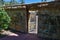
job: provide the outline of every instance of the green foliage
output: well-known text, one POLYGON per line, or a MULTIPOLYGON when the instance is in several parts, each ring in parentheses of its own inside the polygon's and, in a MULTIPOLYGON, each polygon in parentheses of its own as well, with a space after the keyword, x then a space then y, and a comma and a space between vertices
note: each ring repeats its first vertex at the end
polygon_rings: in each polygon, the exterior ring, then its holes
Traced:
POLYGON ((0 9, 0 30, 5 29, 7 29, 11 20, 7 13, 4 9, 0 9))

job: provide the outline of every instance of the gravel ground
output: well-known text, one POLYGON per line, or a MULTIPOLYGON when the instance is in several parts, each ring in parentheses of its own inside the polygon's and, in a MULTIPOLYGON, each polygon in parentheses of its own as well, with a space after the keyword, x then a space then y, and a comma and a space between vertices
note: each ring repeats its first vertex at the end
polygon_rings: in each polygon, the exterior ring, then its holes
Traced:
MULTIPOLYGON (((33 34, 22 33, 16 32, 18 33, 14 33, 9 31, 5 31, 4 33, 1 33, 8 36, 1 38, 0 39, 1 40, 39 40, 39 37, 38 39, 37 35, 33 34)), ((40 40, 41 40, 42 39, 40 39, 40 40)))
POLYGON ((23 33, 15 32, 15 33, 10 31, 6 31, 1 34, 6 35, 8 35, 3 37, 3 35, 1 39, 0 37, 0 40, 58 40, 56 39, 43 38, 39 37, 35 34, 31 34, 23 33))
POLYGON ((30 34, 19 34, 19 36, 8 36, 4 38, 0 39, 1 40, 39 40, 39 39, 36 35, 30 34))

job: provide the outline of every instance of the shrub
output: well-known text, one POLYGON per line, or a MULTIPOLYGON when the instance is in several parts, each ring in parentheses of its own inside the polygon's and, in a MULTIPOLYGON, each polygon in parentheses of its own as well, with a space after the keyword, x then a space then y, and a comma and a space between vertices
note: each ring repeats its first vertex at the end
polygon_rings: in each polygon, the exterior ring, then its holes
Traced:
POLYGON ((9 16, 5 10, 1 8, 0 9, 0 31, 3 29, 7 29, 11 20, 9 16))

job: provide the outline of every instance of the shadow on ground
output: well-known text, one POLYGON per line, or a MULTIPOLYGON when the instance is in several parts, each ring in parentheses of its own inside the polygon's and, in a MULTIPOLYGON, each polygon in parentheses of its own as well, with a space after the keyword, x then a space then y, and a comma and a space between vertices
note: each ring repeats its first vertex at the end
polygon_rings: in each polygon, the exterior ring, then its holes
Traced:
POLYGON ((40 39, 36 36, 38 35, 32 34, 28 34, 16 33, 20 36, 7 36, 1 39, 0 40, 38 40, 40 39))

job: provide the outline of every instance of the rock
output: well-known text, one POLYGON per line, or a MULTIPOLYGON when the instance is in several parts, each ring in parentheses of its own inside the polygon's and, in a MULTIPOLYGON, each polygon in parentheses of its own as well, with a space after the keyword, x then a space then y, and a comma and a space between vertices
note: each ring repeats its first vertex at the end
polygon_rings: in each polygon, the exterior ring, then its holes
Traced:
POLYGON ((18 34, 16 34, 10 31, 5 31, 5 30, 0 34, 10 36, 18 36, 18 34))

